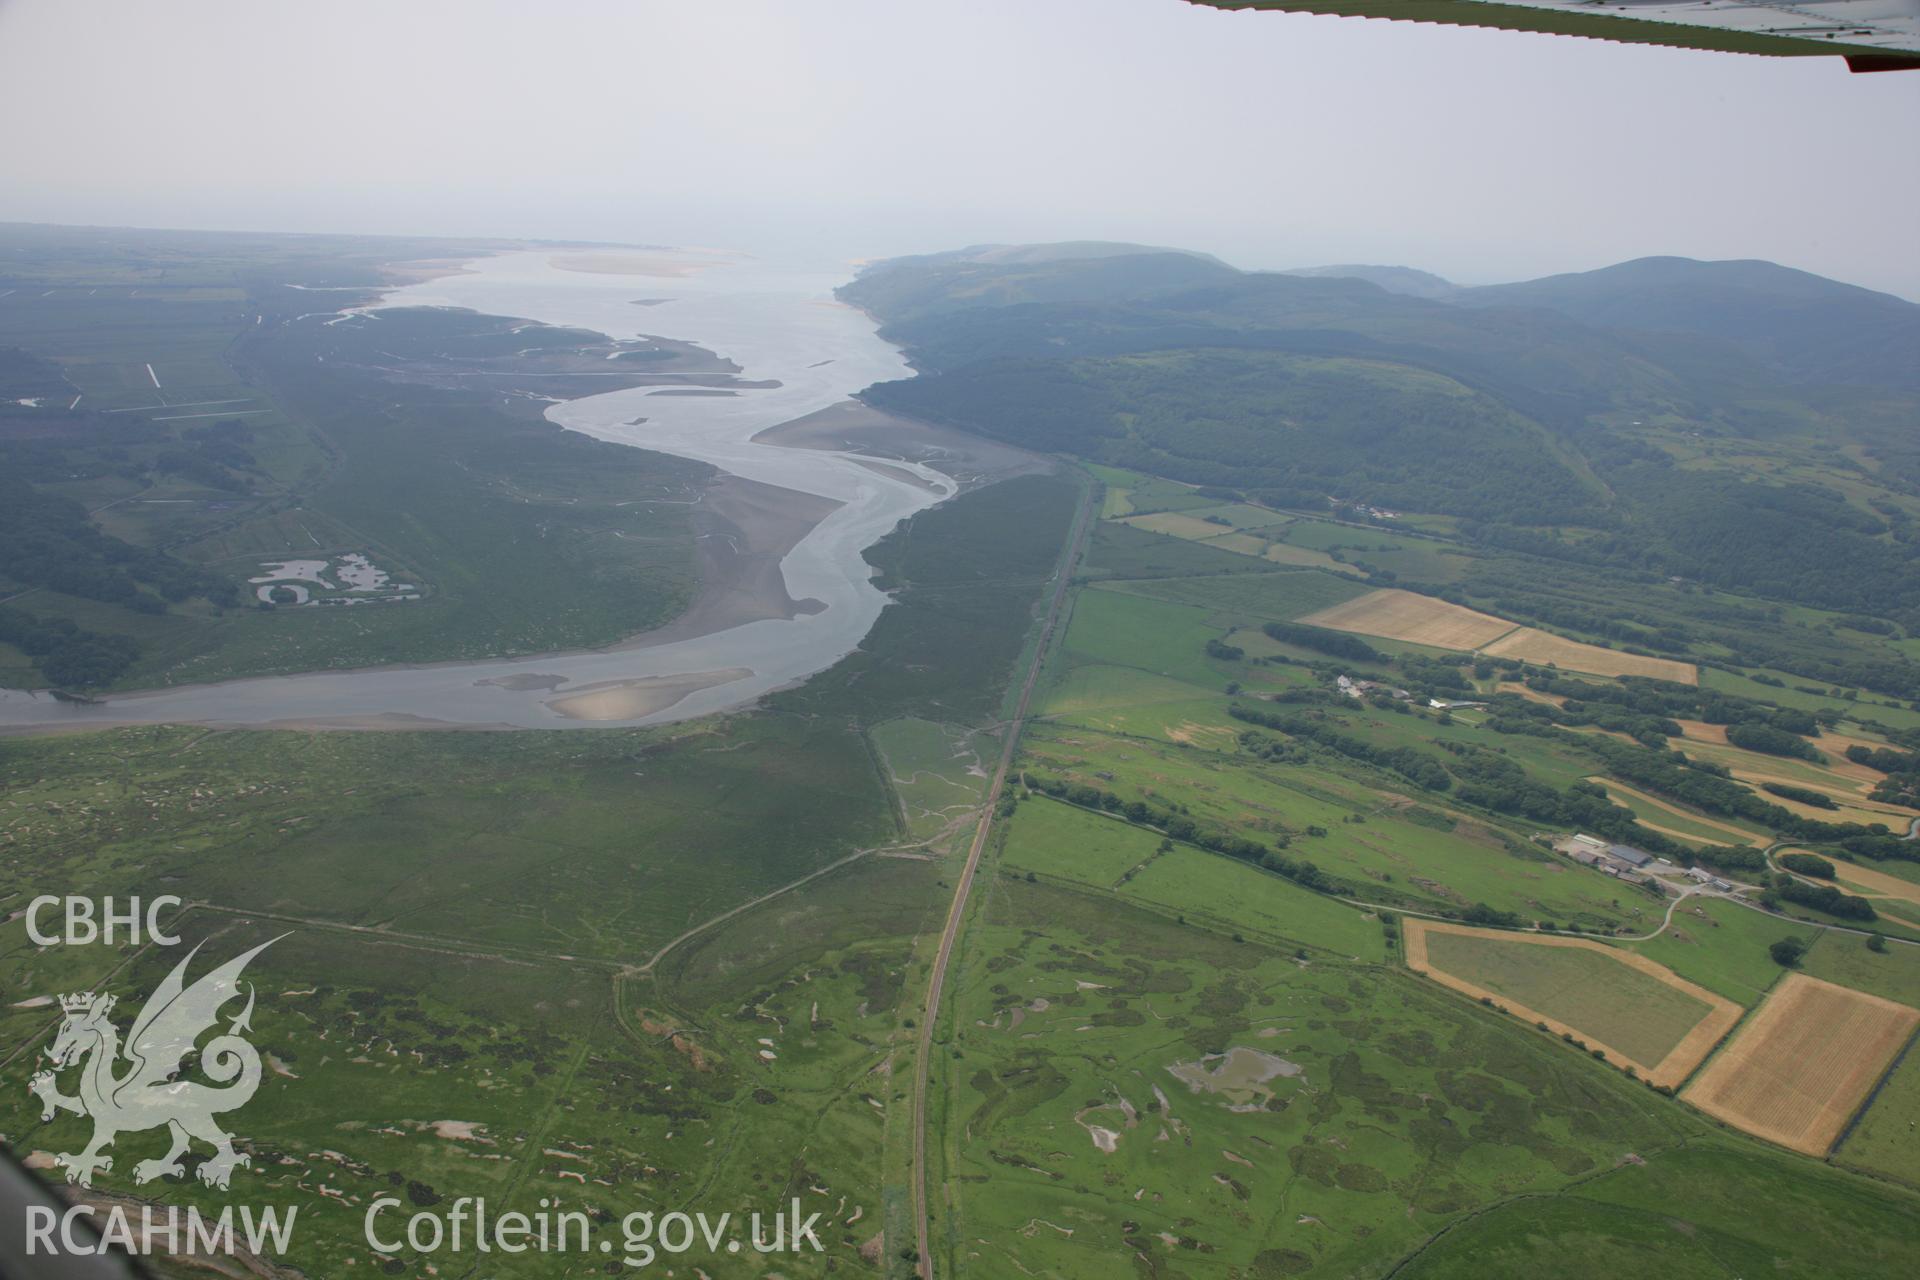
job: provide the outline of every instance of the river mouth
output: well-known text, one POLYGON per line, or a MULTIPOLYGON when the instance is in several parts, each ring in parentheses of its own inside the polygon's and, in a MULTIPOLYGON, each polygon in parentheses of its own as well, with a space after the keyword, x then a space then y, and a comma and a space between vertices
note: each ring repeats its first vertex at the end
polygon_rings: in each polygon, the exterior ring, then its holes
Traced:
POLYGON ((262 677, 123 694, 83 703, 25 691, 0 690, 0 731, 25 732, 132 724, 189 723, 228 727, 389 728, 583 728, 646 725, 739 708, 828 667, 857 648, 886 604, 861 553, 903 520, 993 473, 1035 469, 1031 454, 902 424, 890 439, 890 420, 849 402, 854 393, 875 382, 912 376, 901 352, 879 338, 869 317, 832 299, 835 273, 767 265, 750 259, 649 252, 640 262, 650 275, 562 268, 547 251, 524 251, 471 260, 457 273, 395 288, 373 307, 306 317, 300 323, 379 324, 382 309, 447 307, 584 330, 624 343, 660 335, 714 352, 738 370, 721 396, 660 396, 657 382, 545 403, 544 417, 565 429, 710 464, 725 475, 698 497, 705 589, 680 619, 606 649, 473 661, 262 677), (829 430, 847 434, 839 447, 820 432, 818 415, 828 410, 829 430))

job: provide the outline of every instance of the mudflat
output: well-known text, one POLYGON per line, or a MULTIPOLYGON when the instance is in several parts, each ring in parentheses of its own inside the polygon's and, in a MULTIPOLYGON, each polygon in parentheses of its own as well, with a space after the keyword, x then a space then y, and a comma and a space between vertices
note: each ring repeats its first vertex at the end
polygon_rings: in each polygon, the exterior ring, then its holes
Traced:
POLYGON ((612 645, 613 650, 635 650, 705 636, 747 623, 767 619, 790 619, 819 612, 824 607, 818 599, 796 599, 789 594, 780 562, 807 533, 841 505, 831 499, 729 475, 721 475, 704 490, 692 514, 701 584, 690 607, 672 622, 612 645))
POLYGON ((746 668, 731 668, 717 671, 637 678, 584 686, 580 690, 548 701, 547 706, 569 718, 579 720, 624 721, 658 713, 672 707, 693 692, 751 676, 753 672, 746 668))
POLYGON ((863 454, 878 461, 901 460, 928 465, 954 478, 964 490, 1000 480, 1054 469, 1057 464, 1043 455, 953 429, 875 409, 857 400, 848 400, 758 432, 753 442, 792 448, 863 454))

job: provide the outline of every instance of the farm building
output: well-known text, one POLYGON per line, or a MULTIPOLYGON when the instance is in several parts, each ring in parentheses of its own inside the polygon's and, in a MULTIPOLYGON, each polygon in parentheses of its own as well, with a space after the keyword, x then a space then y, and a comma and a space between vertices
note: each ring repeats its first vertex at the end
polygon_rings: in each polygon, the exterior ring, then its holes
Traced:
POLYGON ((1557 838, 1550 842, 1552 847, 1578 864, 1584 866, 1595 866, 1600 864, 1607 848, 1606 842, 1581 834, 1557 838))
POLYGON ((1620 844, 1614 844, 1606 851, 1610 857, 1635 868, 1643 866, 1652 860, 1652 855, 1631 846, 1620 844))
POLYGON ((1610 875, 1620 875, 1641 870, 1657 860, 1652 855, 1631 846, 1610 843, 1596 837, 1581 833, 1565 837, 1554 842, 1554 847, 1561 853, 1580 865, 1598 868, 1610 875))

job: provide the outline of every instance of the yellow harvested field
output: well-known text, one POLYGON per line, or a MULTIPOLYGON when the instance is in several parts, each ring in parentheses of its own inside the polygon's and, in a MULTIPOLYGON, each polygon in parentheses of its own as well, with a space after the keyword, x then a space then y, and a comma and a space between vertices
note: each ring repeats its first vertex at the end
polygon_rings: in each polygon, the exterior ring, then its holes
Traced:
POLYGON ((1298 619, 1304 624, 1455 650, 1476 650, 1515 629, 1512 622, 1425 595, 1394 589, 1381 589, 1298 619))
POLYGON ((1206 540, 1230 532, 1232 526, 1212 523, 1200 518, 1176 512, 1161 512, 1146 515, 1130 516, 1118 522, 1137 528, 1190 540, 1206 540))
POLYGON ((1830 857, 1835 868, 1836 878, 1865 893, 1920 904, 1920 885, 1883 872, 1830 857))
POLYGON ((1768 782, 1782 784, 1826 794, 1839 805, 1839 809, 1826 809, 1768 793, 1763 798, 1801 816, 1827 822, 1885 823, 1893 831, 1904 831, 1915 813, 1899 806, 1866 798, 1872 786, 1840 776, 1833 767, 1785 760, 1732 747, 1717 747, 1703 743, 1692 754, 1726 767, 1734 778, 1759 790, 1768 782))
POLYGON ((1847 748, 1856 745, 1872 750, 1885 748, 1891 745, 1886 742, 1835 731, 1831 729, 1825 729, 1815 741, 1817 747, 1837 757, 1843 757, 1847 748))
POLYGON ((1585 939, 1546 935, 1535 935, 1424 920, 1409 916, 1402 919, 1406 962, 1410 968, 1476 1000, 1488 998, 1529 1023, 1544 1024, 1555 1034, 1571 1036, 1603 1051, 1611 1061, 1632 1067, 1654 1085, 1678 1086, 1741 1018, 1742 1007, 1685 979, 1645 956, 1585 939), (1589 1028, 1580 1028, 1514 1001, 1512 997, 1483 988, 1468 979, 1436 968, 1429 960, 1429 935, 1450 934, 1495 940, 1502 943, 1586 950, 1645 975, 1707 1007, 1705 1015, 1656 1063, 1645 1063, 1605 1043, 1589 1028))
MULTIPOLYGON (((1770 793, 1764 793, 1761 798, 1801 817, 1823 822, 1856 823, 1863 825, 1883 824, 1893 831, 1905 831, 1906 817, 1899 816, 1904 812, 1890 807, 1884 809, 1872 802, 1854 802, 1841 795, 1832 796, 1838 803, 1838 808, 1824 808, 1770 793)), ((1779 782, 1805 787, 1809 784, 1791 779, 1734 768, 1732 772, 1736 779, 1761 787, 1766 781, 1779 782)), ((1828 789, 1815 785, 1808 788, 1828 794, 1828 789)))
POLYGON ((1609 676, 1637 676, 1690 684, 1698 683, 1698 669, 1692 664, 1661 658, 1631 654, 1568 639, 1532 628, 1522 627, 1486 646, 1483 651, 1489 656, 1512 658, 1543 666, 1548 664, 1574 671, 1609 676))
POLYGON ((1740 1129, 1808 1155, 1823 1157, 1920 1022, 1920 1009, 1795 973, 1785 979, 1682 1096, 1694 1106, 1740 1129))
MULTIPOLYGON (((1880 808, 1882 803, 1865 799, 1871 787, 1838 776, 1825 767, 1802 761, 1789 761, 1732 747, 1716 747, 1701 742, 1688 750, 1691 756, 1725 766, 1734 777, 1757 786, 1768 781, 1783 783, 1829 795, 1838 802, 1869 808, 1880 808)), ((1886 806, 1887 812, 1897 812, 1897 806, 1886 806)))
POLYGON ((1431 597, 1395 589, 1381 589, 1297 620, 1305 624, 1448 649, 1483 652, 1489 656, 1512 658, 1543 666, 1550 664, 1566 670, 1604 676, 1634 675, 1691 684, 1698 682, 1697 667, 1673 660, 1629 654, 1567 639, 1431 597))
POLYGON ((1684 737, 1692 741, 1726 745, 1726 726, 1712 724, 1695 720, 1677 720, 1684 737))
POLYGON ((1886 776, 1883 772, 1847 759, 1845 753, 1848 746, 1857 744, 1872 748, 1885 746, 1834 733, 1823 733, 1813 744, 1829 758, 1825 766, 1828 771, 1861 784, 1862 793, 1869 792, 1886 776))

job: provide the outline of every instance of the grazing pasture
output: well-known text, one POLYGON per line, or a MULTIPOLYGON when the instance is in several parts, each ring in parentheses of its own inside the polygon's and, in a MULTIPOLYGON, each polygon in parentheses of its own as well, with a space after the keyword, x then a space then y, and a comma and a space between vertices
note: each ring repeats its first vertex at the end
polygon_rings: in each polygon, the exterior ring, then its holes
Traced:
POLYGON ((1678 1084, 1742 1015, 1740 1006, 1686 980, 1644 957, 1583 939, 1523 935, 1410 919, 1405 920, 1407 965, 1469 996, 1494 1000, 1522 1018, 1574 1036, 1658 1084, 1678 1084))
POLYGON ((1787 976, 1752 1018, 1684 1093, 1685 1100, 1707 1113, 1748 1132, 1809 1155, 1823 1157, 1920 1022, 1919 1009, 1796 973, 1787 976))
POLYGON ((1180 919, 1198 921, 1220 933, 1255 937, 1277 947, 1303 943, 1348 958, 1377 961, 1383 957, 1383 934, 1373 917, 1248 864, 1181 845, 1148 863, 1120 887, 1123 895, 1170 910, 1180 919))
POLYGON ((1810 977, 1910 1005, 1920 999, 1920 947, 1889 945, 1882 951, 1873 950, 1867 938, 1822 928, 1801 961, 1801 971, 1810 977))
POLYGON ((1920 1054, 1909 1049, 1893 1067, 1850 1133, 1846 1134, 1835 1155, 1836 1162, 1920 1186, 1920 1144, 1913 1139, 1920 1122, 1920 1054))
POLYGON ((1112 590, 1208 608, 1226 616, 1261 621, 1291 621, 1366 594, 1365 586, 1348 579, 1318 572, 1298 571, 1266 573, 1164 578, 1131 581, 1113 586, 1112 590))
MULTIPOLYGON (((1756 911, 1724 898, 1698 894, 1677 905, 1667 928, 1651 939, 1622 945, 1746 1007, 1756 1006, 1781 975, 1781 968, 1768 954, 1771 943, 1790 936, 1811 947, 1825 935, 1823 930, 1756 911)), ((1860 938, 1834 936, 1834 940, 1846 942, 1848 949, 1867 954, 1860 938)), ((1804 963, 1815 972, 1811 953, 1804 963)), ((1836 976, 1847 985, 1859 985, 1836 976)))

